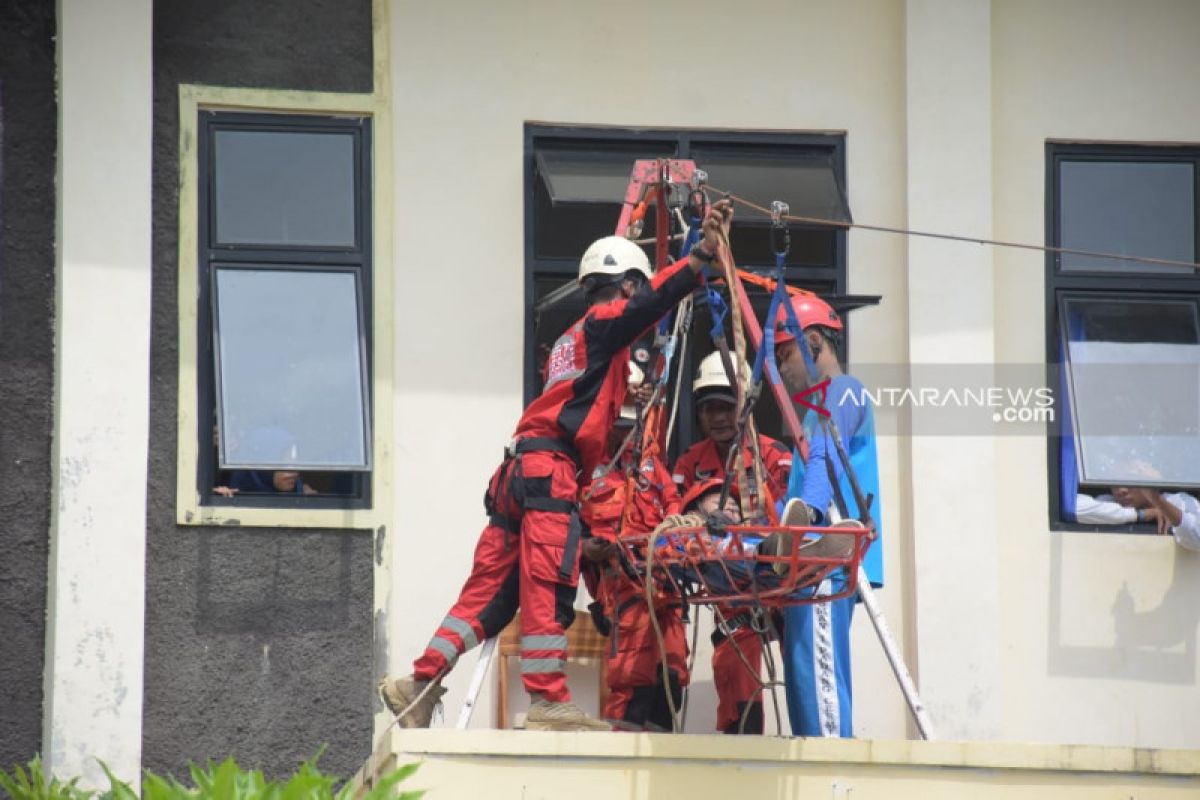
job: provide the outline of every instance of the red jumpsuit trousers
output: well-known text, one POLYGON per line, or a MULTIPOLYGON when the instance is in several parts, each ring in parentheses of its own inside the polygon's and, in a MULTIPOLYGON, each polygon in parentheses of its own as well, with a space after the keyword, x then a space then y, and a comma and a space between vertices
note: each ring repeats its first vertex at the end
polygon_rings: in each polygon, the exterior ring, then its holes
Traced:
POLYGON ((423 654, 414 662, 414 677, 428 681, 451 668, 459 656, 483 640, 497 635, 513 618, 518 607, 522 608, 520 669, 524 686, 531 696, 558 703, 571 700, 565 673, 567 649, 566 629, 572 623, 579 571, 578 556, 581 527, 576 504, 578 468, 572 454, 556 440, 526 439, 517 444, 516 454, 506 459, 492 476, 485 501, 490 517, 476 545, 472 569, 457 600, 432 637, 423 654))

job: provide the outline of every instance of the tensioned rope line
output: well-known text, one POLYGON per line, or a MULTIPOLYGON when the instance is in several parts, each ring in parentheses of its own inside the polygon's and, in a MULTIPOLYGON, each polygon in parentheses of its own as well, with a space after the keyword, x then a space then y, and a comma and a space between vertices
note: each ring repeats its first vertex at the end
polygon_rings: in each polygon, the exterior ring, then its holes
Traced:
MULTIPOLYGON (((785 221, 818 226, 847 229, 854 228, 871 231, 1003 247, 1117 260, 1148 264, 1189 267, 1194 270, 1200 269, 1200 262, 1196 262, 1122 254, 1109 253, 1048 245, 1038 245, 1027 243, 924 231, 903 228, 793 215, 788 214, 781 217, 785 221)), ((735 202, 770 217, 771 210, 737 195, 723 191, 717 187, 708 184, 708 189, 715 193, 728 197, 735 202)))

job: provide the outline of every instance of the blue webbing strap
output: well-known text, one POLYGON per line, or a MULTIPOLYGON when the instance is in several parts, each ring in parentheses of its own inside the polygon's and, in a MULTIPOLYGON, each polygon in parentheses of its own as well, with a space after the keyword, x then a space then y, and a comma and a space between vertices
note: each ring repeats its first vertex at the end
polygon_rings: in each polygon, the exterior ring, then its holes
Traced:
MULTIPOLYGON (((705 265, 700 274, 708 303, 710 314, 712 318, 711 335, 713 339, 724 338, 724 322, 728 314, 728 307, 721 296, 710 284, 708 280, 710 267, 705 265)), ((689 223, 689 229, 681 248, 681 258, 687 257, 694 246, 698 243, 701 226, 701 220, 697 217, 691 217, 689 223)))

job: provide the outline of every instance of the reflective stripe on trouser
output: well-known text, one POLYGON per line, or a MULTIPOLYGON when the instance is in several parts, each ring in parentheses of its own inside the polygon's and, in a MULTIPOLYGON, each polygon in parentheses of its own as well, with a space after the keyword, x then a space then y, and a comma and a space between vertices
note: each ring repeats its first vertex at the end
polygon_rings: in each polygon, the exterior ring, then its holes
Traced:
MULTIPOLYGON (((850 628, 856 598, 852 596, 827 603, 784 608, 785 630, 783 654, 787 700, 793 735, 800 736, 852 737, 853 733, 850 645, 850 628)), ((832 583, 826 579, 817 591, 828 594, 832 583)))
POLYGON ((496 525, 488 525, 483 531, 476 546, 472 568, 458 599, 438 627, 421 657, 414 662, 413 675, 420 680, 430 680, 440 671, 452 667, 459 656, 483 640, 499 633, 513 618, 517 610, 519 591, 518 547, 516 537, 496 525))
POLYGON ((553 702, 567 702, 571 697, 565 674, 566 648, 565 632, 575 618, 574 603, 579 572, 579 546, 580 526, 574 503, 578 490, 576 466, 570 457, 558 452, 536 451, 520 455, 520 475, 523 500, 520 540, 521 676, 527 692, 553 702))
MULTIPOLYGON (((514 496, 534 495, 572 501, 577 491, 575 463, 560 453, 537 452, 520 455, 520 470, 500 468, 494 475, 490 490, 497 514, 520 522, 520 535, 512 535, 501 526, 489 524, 479 538, 471 572, 457 600, 423 654, 414 664, 414 676, 426 681, 448 667, 474 643, 498 634, 512 619, 518 606, 522 609, 522 635, 529 637, 563 637, 574 616, 573 606, 578 577, 577 526, 576 516, 558 511, 524 510, 514 496), (524 485, 513 491, 514 473, 524 485)), ((565 645, 521 654, 530 661, 530 669, 521 669, 526 690, 552 701, 570 700, 563 663, 566 657, 565 645)))
POLYGON ((715 686, 718 695, 717 730, 726 733, 762 734, 763 728, 762 697, 758 677, 761 673, 762 655, 762 641, 760 635, 748 624, 744 624, 713 647, 712 666, 715 686), (743 725, 743 714, 747 706, 751 706, 743 725), (749 670, 738 653, 739 649, 751 669, 749 670))

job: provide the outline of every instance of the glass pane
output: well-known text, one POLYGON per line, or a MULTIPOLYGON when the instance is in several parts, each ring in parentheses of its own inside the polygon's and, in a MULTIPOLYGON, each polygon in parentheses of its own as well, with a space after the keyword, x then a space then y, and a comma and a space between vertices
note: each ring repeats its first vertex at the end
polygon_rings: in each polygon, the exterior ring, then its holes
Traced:
POLYGON ((366 469, 370 467, 363 342, 357 274, 351 272, 226 268, 216 270, 216 328, 213 339, 217 348, 221 468, 366 469))
POLYGON ((213 242, 222 245, 310 246, 355 247, 355 165, 354 134, 234 130, 217 130, 214 137, 214 181, 215 227, 213 242))
MULTIPOLYGON (((544 140, 536 144, 533 221, 535 255, 540 258, 577 260, 594 240, 615 232, 635 160, 675 156, 675 145, 671 142, 648 142, 578 141, 568 143, 544 140)), ((646 215, 642 239, 656 235, 655 215, 651 212, 646 215)))
POLYGON ((621 203, 624 199, 636 155, 630 152, 607 152, 596 150, 564 150, 542 149, 537 152, 536 158, 538 171, 544 180, 551 199, 555 204, 566 202, 588 202, 621 203))
MULTIPOLYGON (((1060 245, 1065 248, 1193 262, 1195 258, 1195 228, 1194 167, 1191 163, 1064 161, 1060 163, 1060 245)), ((1072 271, 1191 273, 1191 269, 1184 266, 1161 265, 1069 254, 1061 254, 1061 270, 1072 271)))
POLYGON ((1072 411, 1080 468, 1080 482, 1099 485, 1200 486, 1200 382, 1200 324, 1195 301, 1136 301, 1123 298, 1119 300, 1067 299, 1063 306, 1063 333, 1067 346, 1072 411))
MULTIPOLYGON (((707 171, 712 189, 734 194, 767 208, 774 199, 788 203, 792 215, 844 222, 850 221, 849 210, 843 193, 837 184, 831 154, 825 151, 775 148, 738 148, 697 145, 691 150, 698 167, 707 171)), ((740 208, 738 212, 745 220, 754 213, 740 208)), ((763 220, 768 218, 764 215, 754 215, 763 220)))

